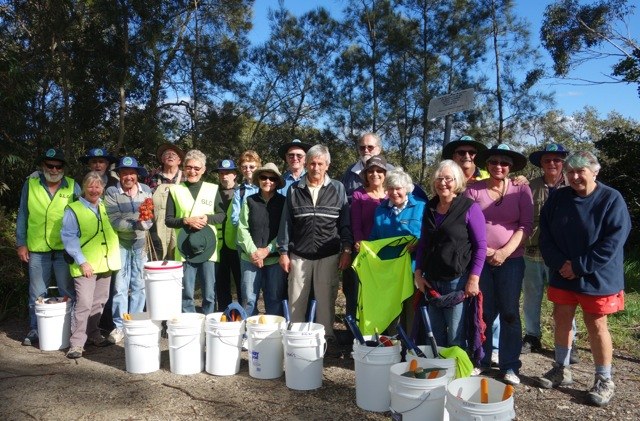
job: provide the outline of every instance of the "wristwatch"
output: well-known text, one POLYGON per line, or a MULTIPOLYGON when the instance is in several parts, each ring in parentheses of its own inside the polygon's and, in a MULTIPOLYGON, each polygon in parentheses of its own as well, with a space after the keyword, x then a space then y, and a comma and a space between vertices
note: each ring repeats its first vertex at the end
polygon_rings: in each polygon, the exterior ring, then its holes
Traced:
POLYGON ((342 253, 346 253, 350 254, 352 253, 352 249, 348 247, 346 247, 342 249, 342 253))

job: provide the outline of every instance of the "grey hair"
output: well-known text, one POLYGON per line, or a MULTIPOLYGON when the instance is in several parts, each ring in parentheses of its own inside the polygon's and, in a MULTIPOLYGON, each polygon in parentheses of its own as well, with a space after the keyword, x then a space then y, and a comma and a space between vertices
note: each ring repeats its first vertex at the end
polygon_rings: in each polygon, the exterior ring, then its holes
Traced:
POLYGON ((325 157, 328 166, 331 162, 331 158, 329 150, 325 145, 317 144, 312 147, 306 152, 306 161, 308 165, 315 157, 321 156, 325 157))
POLYGON ((566 169, 589 168, 592 172, 597 173, 602 168, 596 156, 592 153, 588 151, 578 151, 568 156, 564 162, 566 169))
POLYGON ((206 165, 206 161, 207 159, 204 153, 203 153, 199 150, 194 149, 188 151, 185 156, 185 157, 183 162, 185 166, 188 160, 194 160, 200 162, 204 168, 206 165))
POLYGON ((387 171, 385 179, 384 184, 385 189, 391 188, 404 187, 407 191, 407 193, 411 193, 414 189, 414 185, 411 176, 407 173, 400 167, 395 167, 394 169, 387 171))
POLYGON ((431 177, 430 184, 430 192, 434 197, 437 193, 436 187, 437 179, 445 168, 449 168, 453 174, 455 185, 454 193, 458 194, 464 191, 466 187, 466 179, 462 170, 460 166, 453 160, 448 159, 440 162, 431 177))
POLYGON ((84 177, 82 183, 82 194, 83 196, 86 192, 86 188, 94 182, 97 181, 101 186, 104 189, 106 185, 105 181, 103 179, 101 174, 95 171, 89 171, 84 177))
POLYGON ((360 145, 360 144, 366 136, 370 136, 374 138, 376 140, 376 144, 381 150, 382 152, 382 143, 381 139, 379 135, 373 132, 368 132, 361 135, 358 140, 358 145, 360 145))

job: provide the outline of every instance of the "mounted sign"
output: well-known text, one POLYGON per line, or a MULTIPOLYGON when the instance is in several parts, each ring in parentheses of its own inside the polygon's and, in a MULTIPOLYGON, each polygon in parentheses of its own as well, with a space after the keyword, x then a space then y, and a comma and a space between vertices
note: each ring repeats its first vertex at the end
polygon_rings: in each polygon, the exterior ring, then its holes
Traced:
POLYGON ((428 113, 427 118, 431 120, 451 114, 467 110, 473 107, 474 99, 474 92, 473 88, 470 88, 442 96, 433 98, 429 101, 428 113))

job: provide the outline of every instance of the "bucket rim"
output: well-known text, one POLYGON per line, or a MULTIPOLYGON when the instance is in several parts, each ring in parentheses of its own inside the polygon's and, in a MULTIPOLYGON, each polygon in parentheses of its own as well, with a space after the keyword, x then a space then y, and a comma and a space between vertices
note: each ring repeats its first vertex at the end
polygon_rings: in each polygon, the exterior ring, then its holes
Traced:
POLYGON ((164 261, 152 261, 144 264, 144 269, 154 271, 163 271, 173 269, 183 268, 182 262, 174 261, 167 261, 167 264, 163 265, 164 261))

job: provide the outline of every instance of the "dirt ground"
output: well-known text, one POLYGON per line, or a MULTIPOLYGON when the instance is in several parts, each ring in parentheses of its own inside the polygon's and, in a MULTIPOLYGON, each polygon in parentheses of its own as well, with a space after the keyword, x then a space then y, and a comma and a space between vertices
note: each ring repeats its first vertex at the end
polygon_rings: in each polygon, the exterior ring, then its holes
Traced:
MULTIPOLYGON (((354 361, 350 358, 348 346, 330 345, 324 359, 323 384, 318 390, 304 392, 291 390, 286 387, 284 376, 275 380, 260 380, 249 376, 247 355, 244 351, 239 374, 227 377, 217 377, 204 372, 189 377, 170 373, 169 354, 166 338, 162 340, 161 367, 159 371, 143 375, 126 373, 125 368, 125 350, 121 344, 103 348, 87 347, 83 359, 67 360, 64 351, 44 352, 35 347, 25 347, 20 344, 28 328, 26 320, 11 320, 0 323, 0 420, 160 420, 207 419, 301 420, 350 419, 382 420, 390 418, 390 412, 374 413, 361 410, 356 405, 354 361)), ((575 385, 559 390, 542 390, 534 386, 532 377, 543 374, 551 365, 552 353, 523 355, 522 384, 516 387, 515 396, 517 420, 567 420, 588 419, 639 420, 640 365, 638 360, 616 352, 614 359, 616 395, 609 408, 597 408, 585 404, 585 390, 591 386, 594 368, 587 349, 580 349, 581 363, 573 367, 575 385)))

